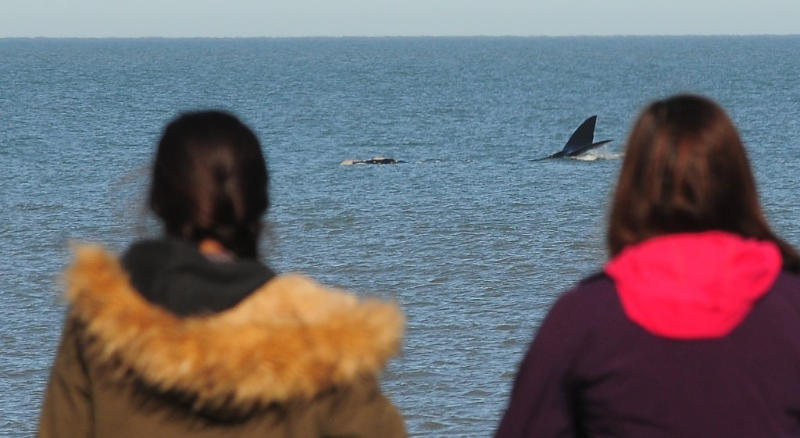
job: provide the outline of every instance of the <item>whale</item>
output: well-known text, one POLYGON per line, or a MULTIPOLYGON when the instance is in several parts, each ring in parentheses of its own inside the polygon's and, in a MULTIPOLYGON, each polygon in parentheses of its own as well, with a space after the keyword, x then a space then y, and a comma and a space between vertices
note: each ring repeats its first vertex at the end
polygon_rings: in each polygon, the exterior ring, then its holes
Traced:
POLYGON ((570 157, 574 157, 582 154, 590 150, 610 142, 614 140, 606 140, 594 142, 594 133, 597 115, 593 115, 585 120, 572 134, 565 145, 562 150, 548 156, 537 159, 536 161, 555 158, 570 157))
POLYGON ((339 164, 345 166, 349 165, 372 164, 377 164, 381 165, 386 164, 394 164, 405 163, 405 161, 388 158, 378 156, 370 159, 358 160, 344 160, 339 164))

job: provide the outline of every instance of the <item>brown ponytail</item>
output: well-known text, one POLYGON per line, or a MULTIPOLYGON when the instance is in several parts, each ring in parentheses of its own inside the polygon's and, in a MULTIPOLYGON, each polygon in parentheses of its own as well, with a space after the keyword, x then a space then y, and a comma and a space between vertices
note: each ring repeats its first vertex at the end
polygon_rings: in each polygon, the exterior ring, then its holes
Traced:
POLYGON ((774 242, 781 250, 785 269, 800 271, 800 258, 792 246, 776 236, 770 228, 760 205, 755 182, 745 150, 735 127, 723 109, 707 98, 693 95, 678 95, 649 105, 638 118, 628 139, 625 156, 611 208, 607 238, 610 255, 616 255, 625 247, 661 234, 710 230, 723 230, 746 237, 774 242))
POLYGON ((268 206, 268 175, 260 145, 253 132, 232 115, 218 111, 202 111, 183 114, 167 126, 158 145, 149 196, 149 206, 163 221, 167 235, 194 242, 209 238, 216 240, 241 258, 256 258, 262 217, 268 206))

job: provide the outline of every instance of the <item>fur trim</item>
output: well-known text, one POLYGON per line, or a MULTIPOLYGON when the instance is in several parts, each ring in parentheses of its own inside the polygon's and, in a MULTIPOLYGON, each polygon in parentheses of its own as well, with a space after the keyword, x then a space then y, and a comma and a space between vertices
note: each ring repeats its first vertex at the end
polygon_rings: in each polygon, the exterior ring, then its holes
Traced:
POLYGON ((338 384, 345 384, 365 375, 377 375, 390 357, 398 353, 404 325, 403 315, 397 305, 373 299, 360 300, 350 293, 325 288, 300 275, 282 275, 271 280, 233 308, 213 315, 181 318, 147 301, 131 286, 127 275, 115 257, 98 246, 77 246, 75 250, 75 263, 66 272, 66 297, 71 303, 72 316, 82 322, 88 335, 93 341, 92 358, 104 363, 120 363, 158 391, 176 391, 192 395, 196 405, 207 406, 262 404, 309 397, 338 384))

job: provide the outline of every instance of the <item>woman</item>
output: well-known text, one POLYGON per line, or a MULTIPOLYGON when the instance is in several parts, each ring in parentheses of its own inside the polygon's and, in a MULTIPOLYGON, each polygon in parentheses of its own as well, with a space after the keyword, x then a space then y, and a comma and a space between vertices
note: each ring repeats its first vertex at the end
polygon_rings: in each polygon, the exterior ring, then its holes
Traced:
POLYGON ((731 121, 719 106, 703 97, 682 94, 647 106, 632 129, 611 210, 607 237, 611 258, 602 273, 586 279, 558 299, 542 324, 521 365, 507 409, 497 432, 496 437, 723 437, 800 436, 800 260, 795 250, 771 232, 759 204, 754 179, 742 144, 731 121))
POLYGON ((326 289, 299 275, 277 275, 257 260, 261 218, 268 207, 267 172, 258 140, 248 128, 228 113, 209 111, 184 114, 168 125, 157 148, 148 205, 164 224, 165 238, 134 243, 120 260, 97 246, 77 247, 76 259, 65 278, 70 309, 46 393, 39 425, 40 437, 118 437, 235 436, 240 437, 406 436, 401 416, 379 390, 378 373, 400 346, 404 317, 395 305, 372 300, 361 301, 349 293, 326 289))

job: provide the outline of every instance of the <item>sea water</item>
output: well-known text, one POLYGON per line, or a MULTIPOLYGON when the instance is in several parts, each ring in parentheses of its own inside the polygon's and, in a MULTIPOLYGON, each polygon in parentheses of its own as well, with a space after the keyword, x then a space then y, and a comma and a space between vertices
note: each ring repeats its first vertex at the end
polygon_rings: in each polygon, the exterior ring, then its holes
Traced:
POLYGON ((621 160, 625 137, 636 114, 648 101, 680 92, 703 93, 726 107, 745 140, 768 218, 781 236, 800 245, 800 74, 800 36, 783 37, 392 38, 222 39, 0 39, 0 397, 0 436, 32 436, 64 314, 57 275, 68 262, 70 240, 102 242, 117 252, 136 238, 158 234, 158 227, 143 207, 152 149, 164 124, 182 110, 219 107, 236 113, 257 132, 264 146, 270 169, 270 235, 262 242, 266 261, 278 271, 301 271, 329 285, 396 300, 407 314, 408 324, 402 356, 392 361, 382 380, 384 390, 403 413, 412 436, 490 436, 504 408, 518 363, 541 319, 559 293, 603 266, 606 212, 621 160), (596 140, 615 140, 586 159, 531 161, 561 149, 575 126, 597 113, 596 140), (407 163, 392 165, 340 166, 342 160, 387 156, 407 163))

